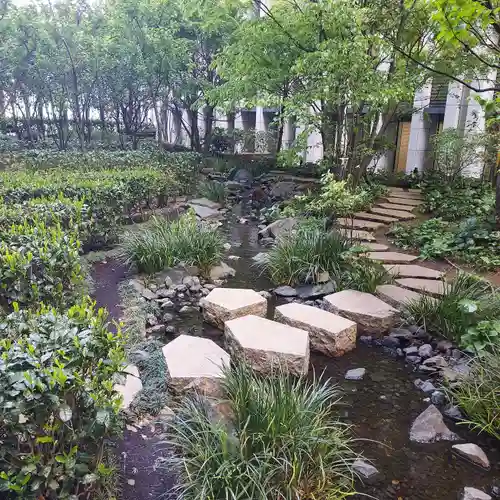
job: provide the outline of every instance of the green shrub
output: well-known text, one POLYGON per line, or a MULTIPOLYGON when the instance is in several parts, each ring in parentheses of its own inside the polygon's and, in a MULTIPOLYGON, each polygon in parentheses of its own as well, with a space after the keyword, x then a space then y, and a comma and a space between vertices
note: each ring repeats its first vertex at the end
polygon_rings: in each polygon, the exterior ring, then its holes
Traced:
POLYGON ((472 359, 469 365, 471 370, 468 375, 461 377, 457 383, 449 387, 448 391, 452 399, 463 409, 467 418, 462 424, 471 426, 474 430, 488 433, 500 441, 500 347, 496 346, 491 353, 486 352, 479 356, 472 359))
POLYGON ((458 343, 464 348, 473 351, 490 349, 498 340, 490 330, 494 332, 494 324, 489 323, 498 319, 500 308, 500 295, 489 283, 469 274, 461 273, 446 287, 445 292, 439 300, 434 299, 428 296, 422 296, 421 300, 410 302, 407 306, 407 311, 416 323, 425 327, 427 331, 450 339, 458 343), (492 336, 488 341, 488 335, 492 336))
POLYGON ((350 447, 351 443, 349 428, 337 420, 333 411, 340 398, 336 386, 327 381, 316 380, 309 382, 304 379, 291 379, 280 373, 267 377, 260 377, 247 367, 239 365, 227 371, 223 384, 225 399, 221 402, 228 408, 229 422, 215 418, 206 402, 200 399, 187 400, 182 403, 175 420, 168 430, 168 440, 179 453, 166 463, 169 468, 173 465, 179 476, 179 492, 184 499, 277 499, 290 500, 301 498, 341 499, 353 495, 353 477, 351 466, 356 456, 350 447))
POLYGON ((101 309, 96 311, 90 301, 72 307, 63 315, 54 310, 43 308, 38 312, 15 312, 8 316, 0 326, 2 338, 0 344, 0 490, 10 492, 24 499, 71 499, 71 495, 90 496, 112 472, 103 460, 105 443, 118 429, 117 419, 121 398, 114 390, 113 376, 122 370, 124 354, 120 329, 114 334, 107 329, 107 313, 101 309))
POLYGON ((365 257, 352 255, 348 258, 346 264, 346 269, 342 274, 340 280, 340 288, 347 289, 352 289, 368 293, 375 293, 376 289, 379 285, 388 284, 394 282, 394 276, 385 269, 382 264, 373 261, 365 257))
POLYGON ((326 271, 333 277, 339 276, 344 263, 344 255, 351 246, 350 242, 338 232, 329 232, 316 228, 310 228, 302 226, 296 231, 278 239, 276 243, 270 250, 265 264, 265 268, 271 279, 276 284, 284 284, 293 285, 308 282, 316 282, 318 275, 326 271))
POLYGON ((214 181, 205 181, 200 184, 198 190, 200 195, 210 200, 224 205, 226 200, 226 192, 224 184, 220 182, 214 181))
POLYGON ((0 236, 2 240, 0 244, 0 300, 3 307, 9 309, 15 301, 22 307, 30 307, 41 302, 59 308, 71 303, 81 292, 83 278, 79 256, 80 242, 71 232, 64 232, 60 225, 48 227, 42 222, 37 222, 32 225, 26 220, 23 224, 13 225, 7 230, 0 231, 0 236))
POLYGON ((175 265, 181 263, 198 266, 203 272, 207 272, 212 266, 220 262, 223 252, 223 241, 219 232, 210 226, 198 223, 194 214, 189 213, 172 222, 165 219, 154 218, 151 227, 135 232, 126 233, 121 246, 122 254, 128 264, 135 264, 140 272, 153 273, 175 265))

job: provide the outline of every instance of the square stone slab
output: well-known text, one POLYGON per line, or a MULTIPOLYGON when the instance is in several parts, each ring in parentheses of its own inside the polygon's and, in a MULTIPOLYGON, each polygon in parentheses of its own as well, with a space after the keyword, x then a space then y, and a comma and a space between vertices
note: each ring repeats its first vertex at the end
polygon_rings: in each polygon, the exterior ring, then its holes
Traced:
POLYGON ((396 252, 369 252, 365 255, 369 258, 376 261, 384 263, 404 263, 411 262, 417 259, 418 257, 413 255, 396 252))
POLYGON ((399 279, 396 279, 396 282, 403 287, 419 291, 433 295, 439 296, 444 294, 447 285, 441 280, 428 279, 416 278, 403 278, 399 279))
POLYGON ((395 285, 389 284, 378 286, 376 290, 376 294, 383 300, 398 309, 403 309, 409 302, 421 300, 422 295, 414 291, 410 290, 395 285))
POLYGON ((346 238, 354 240, 365 241, 371 242, 376 240, 374 235, 367 231, 352 229, 340 229, 339 227, 339 232, 346 238))
POLYGON ((304 375, 308 373, 309 359, 309 335, 307 331, 272 321, 258 316, 250 315, 225 322, 225 336, 228 349, 235 358, 244 359, 252 368, 260 373, 269 374, 278 368, 294 375, 304 375))
POLYGON ((188 385, 198 379, 218 383, 223 378, 223 367, 230 365, 230 355, 211 340, 204 338, 185 335, 181 335, 162 348, 166 363, 169 378, 168 383, 174 392, 181 393, 186 389, 188 385))
POLYGON ((382 215, 365 212, 358 212, 354 214, 357 219, 361 219, 373 221, 377 222, 386 223, 398 222, 400 220, 399 219, 382 215))
POLYGON ((409 265, 401 264, 387 264, 383 267, 393 275, 398 277, 411 278, 441 279, 444 275, 444 272, 439 271, 429 268, 418 265, 414 265, 410 264, 409 265))
POLYGON ((275 319, 282 323, 308 331, 312 350, 321 352, 332 357, 338 357, 354 349, 356 345, 357 329, 357 325, 352 321, 319 308, 297 303, 289 303, 276 308, 275 315, 275 319))
POLYGON ((202 205, 190 204, 190 208, 193 209, 196 215, 197 216, 202 219, 208 219, 216 217, 220 215, 219 211, 202 205))
POLYGON ((381 334, 391 329, 395 324, 398 318, 398 311, 390 305, 371 294, 352 290, 345 290, 326 296, 324 299, 328 310, 351 320, 358 324, 358 328, 364 332, 372 334, 381 334))
POLYGON ((253 315, 265 317, 267 313, 267 300, 255 291, 250 289, 220 288, 215 288, 203 299, 200 302, 203 312, 203 319, 224 331, 224 323, 229 320, 248 315, 253 315))
POLYGON ((117 392, 121 394, 123 398, 121 408, 124 409, 128 409, 131 403, 135 397, 143 388, 138 368, 134 365, 128 365, 124 371, 125 379, 124 384, 115 384, 114 388, 117 392))
POLYGON ((361 242, 357 244, 366 248, 371 251, 385 251, 389 249, 387 245, 379 243, 365 242, 361 242))
POLYGON ((422 195, 421 190, 417 189, 406 190, 399 188, 394 187, 389 189, 389 195, 392 196, 408 197, 417 198, 422 197, 422 195))
POLYGON ((338 218, 337 223, 340 227, 357 229, 364 230, 377 230, 385 225, 382 223, 365 220, 358 219, 344 218, 338 218))
POLYGON ((198 199, 194 199, 189 202, 191 204, 204 206, 210 208, 214 210, 218 210, 223 207, 218 203, 210 200, 206 198, 200 198, 198 199))
POLYGON ((390 209, 380 208, 375 206, 370 209, 371 212, 378 214, 385 215, 396 218, 400 220, 408 220, 413 219, 417 216, 408 211, 394 210, 390 209))
POLYGON ((409 198, 403 198, 389 197, 387 199, 389 203, 395 203, 401 205, 407 205, 412 207, 416 207, 424 203, 420 200, 413 199, 409 198))
POLYGON ((377 208, 384 208, 384 209, 400 211, 405 212, 409 212, 414 210, 418 207, 413 207, 406 205, 397 204, 385 202, 379 202, 375 204, 377 208))

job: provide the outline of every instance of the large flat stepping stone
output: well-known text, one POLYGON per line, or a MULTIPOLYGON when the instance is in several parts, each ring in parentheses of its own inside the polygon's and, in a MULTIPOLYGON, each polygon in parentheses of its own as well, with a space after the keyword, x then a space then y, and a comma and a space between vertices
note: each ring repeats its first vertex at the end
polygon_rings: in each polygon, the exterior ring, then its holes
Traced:
POLYGON ((272 321, 258 316, 250 315, 225 322, 225 334, 226 342, 231 353, 236 359, 243 359, 257 372, 265 374, 271 374, 276 370, 280 369, 295 375, 304 375, 308 373, 309 359, 309 333, 304 330, 272 321))
POLYGON ((406 205, 397 204, 385 202, 376 202, 376 207, 392 210, 401 211, 406 213, 413 210, 417 207, 413 207, 406 205))
POLYGON ((400 285, 406 288, 419 291, 433 295, 439 296, 444 294, 447 286, 443 281, 439 280, 432 279, 412 278, 401 278, 395 280, 400 285))
POLYGON ((125 379, 123 384, 115 384, 114 389, 122 395, 122 401, 121 408, 125 410, 129 408, 131 403, 135 397, 143 388, 138 368, 134 365, 129 365, 125 368, 124 373, 125 379))
POLYGON ((367 212, 358 212, 354 214, 356 218, 361 219, 384 223, 390 223, 399 221, 399 219, 382 215, 369 213, 367 212))
POLYGON ((209 339, 187 335, 181 335, 162 348, 167 368, 168 376, 168 384, 174 392, 179 394, 190 389, 186 386, 196 381, 205 381, 216 384, 222 380, 223 376, 223 368, 230 365, 230 355, 211 340, 209 339))
POLYGON ((247 315, 252 315, 265 317, 267 313, 267 300, 255 291, 250 289, 220 288, 215 288, 204 298, 199 302, 202 308, 204 320, 222 330, 224 330, 224 322, 247 315))
POLYGON ((337 223, 340 227, 357 229, 364 230, 377 230, 385 225, 382 223, 365 220, 358 219, 342 218, 337 219, 337 223))
POLYGON ((420 300, 423 296, 417 292, 394 285, 390 284, 386 284, 384 285, 379 285, 376 289, 376 294, 383 300, 397 309, 403 309, 411 302, 420 300))
POLYGON ((190 208, 195 212, 196 216, 202 219, 207 219, 214 218, 220 215, 219 211, 202 205, 193 204, 189 204, 190 208))
POLYGON ((391 329, 397 321, 399 314, 397 310, 380 299, 371 294, 352 290, 345 290, 329 295, 324 298, 327 309, 332 312, 354 321, 358 324, 358 328, 364 332, 374 334, 383 333, 391 329))
POLYGON ((198 198, 200 199, 196 199, 190 200, 189 204, 192 205, 197 205, 204 206, 210 208, 214 210, 218 210, 223 207, 218 203, 213 201, 206 198, 198 198))
POLYGON ((349 239, 361 241, 373 242, 376 240, 375 236, 371 233, 367 231, 352 229, 347 229, 339 229, 339 232, 345 237, 349 239))
POLYGON ((403 192, 393 191, 389 191, 388 196, 395 198, 408 199, 423 201, 423 197, 421 193, 413 193, 403 192))
POLYGON ((389 203, 394 203, 400 205, 407 205, 412 207, 416 207, 424 203, 420 200, 401 198, 389 197, 387 199, 389 203))
POLYGON ((412 189, 406 190, 402 188, 395 187, 391 187, 388 192, 392 195, 407 196, 411 196, 415 197, 422 196, 422 193, 420 189, 412 189))
POLYGON ((390 264, 399 263, 404 263, 411 262, 419 258, 413 255, 396 252, 368 252, 366 255, 369 259, 384 263, 390 264))
POLYGON ((432 269, 423 266, 408 264, 410 265, 400 264, 387 264, 383 266, 388 272, 395 276, 405 278, 412 278, 441 279, 446 273, 432 269))
POLYGON ((357 327, 356 323, 350 320, 318 308, 297 303, 290 303, 276 308, 275 315, 275 319, 280 322, 309 332, 310 344, 312 350, 317 351, 332 357, 338 357, 354 349, 356 345, 357 331, 357 327))
POLYGON ((384 244, 378 243, 366 242, 362 242, 358 244, 372 251, 385 251, 389 249, 389 246, 384 244))
POLYGON ((378 214, 385 215, 396 218, 400 220, 410 220, 415 218, 416 216, 410 212, 406 211, 388 209, 384 208, 375 207, 370 208, 370 212, 378 214))

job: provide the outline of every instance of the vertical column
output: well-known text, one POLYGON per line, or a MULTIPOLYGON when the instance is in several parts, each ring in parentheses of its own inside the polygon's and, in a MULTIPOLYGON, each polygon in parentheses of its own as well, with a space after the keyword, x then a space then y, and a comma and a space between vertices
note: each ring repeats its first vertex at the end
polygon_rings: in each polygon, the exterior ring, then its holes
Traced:
POLYGON ((294 120, 290 118, 285 121, 283 130, 282 147, 283 150, 289 149, 292 147, 295 140, 296 134, 296 126, 294 120))
POLYGON ((181 129, 181 142, 184 146, 189 147, 191 147, 191 142, 189 134, 186 130, 190 131, 191 127, 191 125, 188 111, 183 109, 182 113, 182 117, 184 124, 181 129))
POLYGON ((467 101, 468 89, 457 82, 453 82, 449 85, 445 108, 445 111, 443 123, 443 129, 452 128, 458 128, 467 106, 467 101))
POLYGON ((264 112, 264 108, 260 106, 257 106, 255 112, 255 151, 260 153, 264 153, 268 152, 267 135, 267 125, 265 119, 264 112))
POLYGON ((430 102, 431 90, 431 81, 428 81, 421 89, 416 92, 414 102, 414 113, 412 116, 406 168, 406 172, 410 173, 416 168, 420 173, 423 169, 425 160, 428 150, 429 128, 429 122, 425 117, 424 108, 428 106, 430 102))

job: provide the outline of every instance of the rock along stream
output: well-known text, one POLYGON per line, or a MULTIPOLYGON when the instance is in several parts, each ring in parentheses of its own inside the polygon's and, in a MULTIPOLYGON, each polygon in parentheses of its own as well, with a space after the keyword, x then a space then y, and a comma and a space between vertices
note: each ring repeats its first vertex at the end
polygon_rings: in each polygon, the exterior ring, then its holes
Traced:
MULTIPOLYGON (((374 484, 358 484, 357 489, 360 493, 383 500, 455 500, 464 487, 472 486, 491 494, 492 487, 500 488, 500 444, 482 435, 478 435, 450 421, 445 422, 451 429, 459 434, 463 442, 476 443, 486 452, 492 467, 488 472, 453 454, 449 442, 422 444, 410 442, 409 433, 412 422, 429 404, 423 400, 427 395, 415 387, 413 381, 418 378, 424 378, 401 360, 392 358, 389 350, 379 347, 369 347, 358 342, 357 349, 339 358, 331 358, 311 353, 310 375, 323 373, 344 391, 343 405, 340 410, 345 422, 352 424, 353 436, 359 440, 355 447, 372 461, 381 474, 374 484), (346 371, 355 368, 366 368, 366 374, 361 381, 348 381, 344 379, 346 371)), ((170 491, 175 483, 175 478, 154 466, 159 456, 167 452, 159 443, 150 425, 138 430, 127 428, 118 450, 121 460, 121 500, 141 500, 161 498, 177 499, 170 491)), ((246 211, 244 206, 234 206, 232 215, 221 229, 232 246, 228 253, 241 258, 227 262, 238 272, 224 286, 236 288, 252 288, 257 291, 271 289, 271 284, 253 265, 252 257, 263 250, 257 243, 257 223, 240 224, 237 219, 246 211)), ((119 282, 127 277, 127 271, 116 261, 94 264, 95 298, 100 306, 106 306, 114 319, 119 319, 119 300, 117 289, 119 282)), ((184 333, 206 336, 222 344, 221 332, 202 322, 201 314, 195 312, 186 317, 175 319, 176 328, 184 333)), ((166 343, 174 337, 166 335, 162 340, 166 343)))

